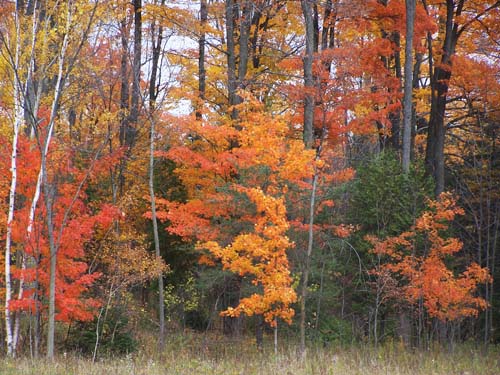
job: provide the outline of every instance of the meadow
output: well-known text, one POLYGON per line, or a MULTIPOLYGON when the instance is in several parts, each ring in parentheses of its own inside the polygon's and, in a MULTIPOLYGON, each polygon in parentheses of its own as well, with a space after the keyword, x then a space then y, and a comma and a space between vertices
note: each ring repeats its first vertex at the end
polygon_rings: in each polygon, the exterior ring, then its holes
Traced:
POLYGON ((162 355, 158 355, 153 346, 146 342, 141 343, 140 348, 136 353, 120 356, 104 356, 93 362, 90 358, 70 353, 60 353, 53 362, 42 359, 19 358, 14 360, 2 359, 0 363, 0 374, 5 375, 188 375, 216 374, 233 375, 271 374, 300 375, 322 374, 363 375, 500 375, 500 348, 492 346, 486 351, 467 345, 456 346, 452 351, 448 348, 436 347, 431 350, 413 350, 402 347, 399 343, 387 343, 378 347, 358 345, 345 347, 335 346, 309 348, 306 357, 302 359, 294 345, 280 346, 277 356, 271 346, 266 346, 259 352, 251 339, 229 340, 215 337, 207 338, 194 335, 172 336, 162 355))

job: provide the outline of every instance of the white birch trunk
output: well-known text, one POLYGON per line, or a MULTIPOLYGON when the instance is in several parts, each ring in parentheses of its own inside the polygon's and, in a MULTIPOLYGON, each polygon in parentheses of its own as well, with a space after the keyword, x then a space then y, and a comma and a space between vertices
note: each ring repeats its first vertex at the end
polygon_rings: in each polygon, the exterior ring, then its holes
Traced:
POLYGON ((16 39, 16 48, 13 65, 14 69, 14 91, 13 95, 14 99, 14 120, 11 159, 11 184, 9 194, 9 207, 8 211, 5 252, 5 287, 6 291, 5 302, 5 313, 6 335, 7 353, 9 357, 15 355, 10 308, 10 304, 12 297, 12 285, 10 264, 12 241, 12 226, 14 215, 16 193, 17 181, 17 146, 19 131, 24 119, 24 112, 22 102, 22 89, 18 74, 18 69, 20 61, 21 47, 21 26, 20 24, 18 3, 16 1, 15 17, 16 39))

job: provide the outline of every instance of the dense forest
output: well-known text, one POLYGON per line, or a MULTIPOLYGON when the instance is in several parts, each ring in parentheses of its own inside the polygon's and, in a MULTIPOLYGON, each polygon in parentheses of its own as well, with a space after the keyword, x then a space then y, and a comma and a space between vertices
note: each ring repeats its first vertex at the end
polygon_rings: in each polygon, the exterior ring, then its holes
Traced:
POLYGON ((151 332, 160 351, 182 331, 249 341, 258 348, 293 341, 301 354, 310 346, 398 343, 408 348, 428 349, 436 343, 449 347, 468 341, 484 347, 500 342, 500 230, 500 1, 488 0, 171 0, 1 0, 0 5, 0 298, 2 302, 0 350, 8 356, 52 357, 71 351, 93 358, 136 351, 141 332, 151 332))

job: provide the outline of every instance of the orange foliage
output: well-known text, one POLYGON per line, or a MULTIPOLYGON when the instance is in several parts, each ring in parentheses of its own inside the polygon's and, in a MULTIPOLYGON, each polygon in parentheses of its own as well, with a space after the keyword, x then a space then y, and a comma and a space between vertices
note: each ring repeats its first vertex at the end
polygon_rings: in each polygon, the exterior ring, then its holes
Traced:
POLYGON ((286 235, 289 225, 286 219, 286 209, 282 198, 275 198, 264 193, 261 189, 255 188, 240 188, 256 206, 256 211, 252 220, 254 224, 254 233, 242 233, 235 237, 232 243, 224 247, 213 241, 198 244, 199 249, 207 249, 215 258, 220 259, 224 268, 242 276, 250 274, 253 278, 252 283, 263 288, 263 294, 254 293, 249 297, 243 298, 236 308, 229 308, 224 314, 230 316, 263 314, 266 322, 275 325, 276 317, 290 323, 294 312, 290 305, 296 301, 296 295, 291 285, 292 280, 290 276, 286 251, 292 244, 286 235))
POLYGON ((429 315, 443 321, 448 320, 455 320, 469 316, 477 316, 478 312, 487 308, 487 303, 483 298, 477 297, 475 293, 479 284, 491 282, 491 278, 488 270, 474 263, 467 267, 465 271, 458 275, 448 268, 445 260, 462 249, 462 244, 457 238, 444 238, 444 233, 449 227, 448 223, 454 219, 456 215, 463 215, 463 210, 456 206, 456 200, 448 193, 442 193, 437 201, 429 201, 429 209, 420 216, 411 230, 395 237, 391 237, 381 241, 373 237, 367 239, 374 244, 373 253, 389 258, 390 262, 381 268, 402 277, 403 289, 402 297, 411 303, 417 303, 421 298, 429 315))
POLYGON ((158 219, 170 221, 167 230, 186 239, 199 241, 198 248, 201 253, 200 263, 213 265, 220 261, 223 268, 250 279, 262 292, 241 299, 237 307, 229 309, 223 313, 228 316, 263 314, 267 323, 274 324, 276 317, 289 322, 294 314, 290 306, 297 298, 292 286, 286 250, 293 245, 286 236, 289 225, 286 215, 284 197, 291 184, 303 184, 313 173, 314 150, 305 150, 302 140, 289 139, 290 126, 284 119, 267 114, 263 105, 246 93, 239 93, 245 97, 245 102, 238 106, 239 117, 238 121, 220 118, 217 126, 191 119, 184 123, 183 133, 189 132, 190 136, 182 145, 171 148, 165 155, 177 163, 176 172, 187 188, 189 197, 185 203, 157 199, 158 219))

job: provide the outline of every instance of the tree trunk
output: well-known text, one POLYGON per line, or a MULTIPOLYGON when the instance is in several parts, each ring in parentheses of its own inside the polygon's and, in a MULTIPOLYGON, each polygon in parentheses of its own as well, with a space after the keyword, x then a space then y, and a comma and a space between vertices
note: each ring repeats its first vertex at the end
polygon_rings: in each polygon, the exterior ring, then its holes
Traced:
MULTIPOLYGON (((253 1, 245 0, 243 4, 242 15, 240 20, 239 51, 238 76, 237 89, 244 89, 246 84, 245 80, 247 73, 248 64, 249 56, 249 44, 250 30, 252 17, 253 1)), ((242 99, 237 94, 237 104, 241 103, 242 99)))
POLYGON ((404 93, 403 109, 404 109, 403 135, 402 166, 404 174, 409 172, 411 156, 412 112, 413 73, 413 45, 414 23, 416 7, 416 0, 406 0, 406 33, 405 44, 404 93))
POLYGON ((305 337, 306 305, 310 267, 311 257, 313 248, 314 228, 314 213, 316 198, 316 192, 318 177, 316 170, 313 178, 309 212, 308 235, 308 240, 305 263, 302 276, 300 306, 300 351, 303 356, 305 356, 306 350, 305 337))
POLYGON ((126 135, 126 143, 130 150, 134 145, 136 140, 138 121, 141 99, 141 90, 140 86, 141 72, 142 44, 142 0, 133 0, 134 10, 134 51, 132 71, 132 82, 131 103, 128 132, 126 135))
POLYGON ((309 0, 301 0, 301 5, 303 13, 306 30, 306 47, 305 56, 303 57, 304 83, 304 88, 305 92, 304 99, 304 121, 303 138, 306 148, 311 149, 314 144, 314 106, 315 102, 314 97, 313 59, 314 55, 314 37, 315 33, 314 28, 314 23, 311 5, 309 0))
MULTIPOLYGON (((161 258, 156 208, 154 184, 154 163, 155 141, 155 116, 157 92, 156 79, 158 69, 159 55, 160 57, 163 29, 160 25, 158 32, 157 41, 152 40, 153 45, 152 68, 149 91, 150 113, 150 147, 149 170, 149 188, 154 240, 155 254, 157 258, 161 258)), ((159 299, 159 341, 159 348, 160 354, 163 350, 165 345, 165 313, 164 288, 163 275, 159 275, 158 279, 159 299)), ((164 0, 162 0, 162 5, 164 4, 164 0)))
POLYGON ((451 59, 455 52, 455 49, 458 38, 458 24, 454 23, 454 16, 460 16, 465 0, 459 0, 455 13, 455 5, 453 0, 447 0, 446 4, 445 33, 440 64, 435 66, 433 75, 431 81, 431 107, 427 138, 426 159, 425 158, 427 172, 434 177, 435 185, 435 195, 438 196, 444 191, 444 165, 445 123, 446 99, 452 72, 451 67, 451 59))
POLYGON ((52 210, 53 206, 53 200, 55 193, 53 190, 54 187, 49 183, 46 173, 46 157, 42 157, 42 171, 44 190, 44 196, 46 211, 46 221, 48 233, 50 253, 50 268, 49 291, 48 331, 47 334, 47 357, 52 360, 54 356, 55 319, 56 280, 57 264, 57 251, 54 239, 53 214, 52 210))
MULTIPOLYGON (((310 149, 314 147, 314 119, 315 97, 315 85, 313 71, 313 66, 314 52, 318 49, 319 36, 317 15, 317 8, 313 11, 310 0, 301 0, 301 6, 304 18, 306 29, 306 36, 305 55, 303 59, 304 81, 304 88, 305 92, 304 103, 304 118, 303 139, 306 148, 310 149)), ((301 281, 300 314, 300 351, 302 356, 306 355, 305 331, 306 329, 306 305, 310 267, 311 258, 313 247, 314 225, 314 212, 318 179, 317 171, 315 170, 312 180, 312 185, 309 212, 308 228, 308 240, 301 281)), ((321 152, 318 148, 317 156, 321 152)))
POLYGON ((66 61, 66 52, 68 47, 73 8, 73 4, 69 4, 68 7, 66 25, 66 32, 62 44, 59 56, 59 61, 57 80, 55 87, 47 134, 44 143, 44 147, 41 154, 41 168, 39 174, 39 181, 43 182, 46 208, 48 234, 49 238, 50 254, 49 304, 47 342, 47 358, 53 359, 54 355, 55 312, 56 266, 56 261, 57 253, 54 240, 52 217, 52 203, 48 195, 50 188, 46 174, 46 161, 57 114, 59 109, 59 104, 66 77, 69 72, 64 73, 64 69, 66 61))
MULTIPOLYGON (((156 102, 158 94, 157 78, 158 74, 162 43, 163 41, 163 26, 158 26, 158 32, 157 30, 156 41, 155 39, 154 24, 152 25, 153 29, 151 42, 152 44, 152 53, 151 74, 149 82, 149 106, 151 114, 156 108, 156 102)), ((161 3, 162 7, 165 3, 165 0, 162 0, 161 3)))
MULTIPOLYGON (((418 121, 416 109, 414 105, 412 105, 412 120, 411 129, 410 148, 410 161, 413 161, 415 158, 415 138, 417 133, 418 121)), ((423 60, 423 53, 416 53, 415 59, 415 63, 413 69, 413 81, 412 85, 414 91, 420 88, 420 75, 421 67, 423 60)))
POLYGON ((208 17, 207 0, 200 0, 200 22, 202 30, 200 36, 198 43, 199 50, 198 65, 198 96, 199 102, 197 105, 196 115, 196 119, 200 121, 202 120, 202 110, 199 109, 203 107, 206 93, 206 80, 205 57, 205 52, 206 36, 205 27, 207 23, 208 17))
MULTIPOLYGON (((125 16, 120 23, 121 41, 121 53, 120 76, 121 85, 120 90, 120 108, 121 112, 120 117, 119 141, 122 148, 126 143, 126 135, 128 130, 129 90, 128 58, 128 43, 127 20, 125 16)), ((125 161, 123 157, 120 162, 118 174, 119 195, 123 196, 124 185, 125 181, 124 173, 125 167, 125 161)))
MULTIPOLYGON (((234 0, 226 0, 225 6, 226 16, 226 31, 227 57, 228 97, 228 103, 230 107, 232 107, 237 103, 236 94, 237 87, 236 68, 235 36, 235 25, 238 14, 237 5, 234 0)), ((238 116, 236 109, 232 108, 231 111, 231 117, 235 120, 238 116)))
POLYGON ((263 339, 264 323, 264 319, 262 314, 259 314, 255 315, 255 326, 256 344, 259 351, 263 351, 263 339))
POLYGON ((9 202, 7 220, 7 227, 5 245, 5 308, 4 306, 6 334, 7 355, 12 357, 15 355, 12 325, 10 309, 9 305, 12 297, 12 286, 10 265, 11 259, 12 229, 12 224, 14 216, 17 181, 17 146, 19 130, 21 126, 24 116, 23 107, 21 103, 22 88, 19 79, 18 72, 21 50, 21 31, 19 2, 16 2, 15 16, 16 38, 16 48, 13 65, 15 70, 14 75, 13 89, 14 109, 14 117, 11 159, 11 183, 9 193, 9 202))

